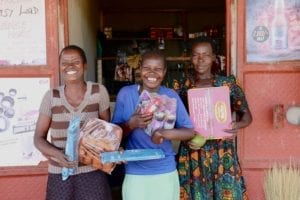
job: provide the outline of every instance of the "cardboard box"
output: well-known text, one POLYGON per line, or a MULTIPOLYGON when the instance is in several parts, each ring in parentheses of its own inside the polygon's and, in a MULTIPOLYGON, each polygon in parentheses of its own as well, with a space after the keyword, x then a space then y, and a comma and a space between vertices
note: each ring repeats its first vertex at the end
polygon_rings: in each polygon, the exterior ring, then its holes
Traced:
POLYGON ((194 125, 194 130, 208 139, 218 139, 230 136, 233 135, 222 130, 231 128, 231 120, 232 122, 230 104, 229 89, 226 85, 221 87, 197 88, 188 90, 188 102, 190 117, 194 125))
POLYGON ((168 39, 172 39, 173 37, 173 29, 175 28, 169 27, 150 27, 150 38, 153 39, 164 38, 168 39))

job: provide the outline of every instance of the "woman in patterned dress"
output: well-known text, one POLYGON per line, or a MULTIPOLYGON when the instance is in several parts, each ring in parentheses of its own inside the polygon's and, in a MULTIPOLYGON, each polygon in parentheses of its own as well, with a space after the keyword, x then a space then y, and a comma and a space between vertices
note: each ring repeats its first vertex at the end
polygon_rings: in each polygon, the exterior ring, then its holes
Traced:
POLYGON ((179 91, 180 96, 187 103, 187 90, 190 88, 214 87, 227 85, 230 89, 230 94, 231 110, 236 116, 236 121, 232 122, 232 128, 225 131, 233 134, 231 138, 221 139, 207 140, 203 146, 196 146, 190 142, 181 142, 178 155, 179 159, 178 164, 178 168, 180 180, 181 200, 243 200, 248 199, 246 191, 244 179, 242 175, 235 144, 235 136, 239 129, 247 127, 252 121, 252 117, 243 91, 240 86, 236 83, 236 79, 233 75, 227 76, 216 75, 212 73, 212 66, 216 58, 215 50, 213 41, 208 38, 203 38, 196 41, 192 46, 192 51, 191 60, 193 67, 193 72, 188 75, 185 82, 179 91))

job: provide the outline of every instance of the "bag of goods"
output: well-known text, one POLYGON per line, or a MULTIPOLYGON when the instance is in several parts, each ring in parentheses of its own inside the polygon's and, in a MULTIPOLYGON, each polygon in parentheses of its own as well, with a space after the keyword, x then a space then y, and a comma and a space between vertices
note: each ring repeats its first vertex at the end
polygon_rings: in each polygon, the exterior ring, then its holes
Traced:
POLYGON ((151 113, 153 114, 153 118, 150 124, 146 127, 145 132, 149 135, 151 136, 154 131, 160 129, 170 129, 174 128, 175 123, 176 119, 176 100, 175 98, 171 98, 165 95, 160 95, 156 93, 152 94, 146 91, 143 91, 140 95, 139 100, 138 107, 140 107, 142 113, 151 113))
POLYGON ((102 152, 109 152, 118 150, 121 142, 122 136, 122 129, 116 125, 97 118, 93 118, 86 121, 81 130, 80 134, 79 151, 79 161, 82 163, 93 166, 93 167, 101 170, 109 174, 112 172, 115 167, 115 163, 111 163, 103 164, 100 159, 102 152))

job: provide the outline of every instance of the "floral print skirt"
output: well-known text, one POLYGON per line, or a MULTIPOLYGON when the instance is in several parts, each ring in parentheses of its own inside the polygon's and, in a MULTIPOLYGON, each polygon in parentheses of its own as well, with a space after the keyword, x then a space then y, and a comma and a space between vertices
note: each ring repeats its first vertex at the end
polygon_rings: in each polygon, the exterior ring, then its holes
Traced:
POLYGON ((179 159, 178 166, 180 185, 180 199, 183 200, 248 200, 244 180, 241 173, 241 169, 238 162, 238 158, 235 147, 235 144, 233 140, 225 139, 227 140, 208 140, 203 147, 198 150, 190 149, 186 143, 182 142, 179 149, 179 159))

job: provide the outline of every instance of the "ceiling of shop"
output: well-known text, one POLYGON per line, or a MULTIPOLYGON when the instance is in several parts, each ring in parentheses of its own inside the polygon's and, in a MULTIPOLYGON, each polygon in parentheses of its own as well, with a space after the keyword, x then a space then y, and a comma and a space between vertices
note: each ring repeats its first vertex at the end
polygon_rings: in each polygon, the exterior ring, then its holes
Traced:
POLYGON ((189 11, 202 12, 204 11, 209 12, 220 12, 220 11, 224 12, 225 10, 225 1, 227 0, 159 0, 161 1, 150 0, 101 0, 100 7, 101 5, 101 9, 123 9, 121 10, 128 9, 180 9, 184 9, 189 11))

